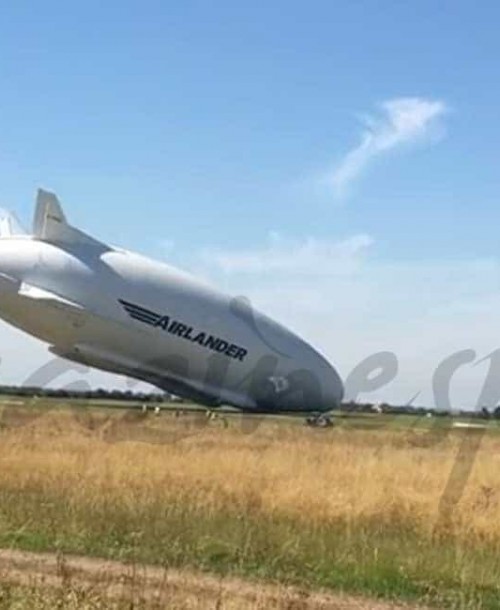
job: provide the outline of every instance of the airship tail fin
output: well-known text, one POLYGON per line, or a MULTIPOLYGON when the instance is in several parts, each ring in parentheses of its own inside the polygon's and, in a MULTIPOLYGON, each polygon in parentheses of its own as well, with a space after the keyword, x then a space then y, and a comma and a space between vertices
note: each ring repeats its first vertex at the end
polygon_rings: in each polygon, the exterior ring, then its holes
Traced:
POLYGON ((77 244, 104 248, 108 249, 108 246, 70 225, 67 220, 57 196, 51 192, 39 189, 37 194, 36 207, 33 225, 33 232, 34 236, 43 241, 73 245, 77 244))
POLYGON ((35 236, 42 238, 51 231, 49 227, 55 223, 61 225, 67 224, 67 221, 57 196, 53 193, 39 189, 37 195, 35 214, 33 226, 33 232, 35 236))
POLYGON ((27 235, 26 231, 22 228, 16 217, 11 213, 0 209, 0 239, 3 238, 15 237, 23 235, 27 235))

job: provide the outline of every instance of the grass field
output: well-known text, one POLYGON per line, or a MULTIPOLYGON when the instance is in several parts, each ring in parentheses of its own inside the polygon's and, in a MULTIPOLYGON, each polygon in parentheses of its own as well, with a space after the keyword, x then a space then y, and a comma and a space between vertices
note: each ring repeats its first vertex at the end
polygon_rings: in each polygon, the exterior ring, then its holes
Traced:
POLYGON ((500 608, 500 436, 496 427, 470 431, 451 431, 447 423, 413 419, 348 418, 332 429, 308 429, 295 419, 243 419, 236 417, 208 422, 202 413, 176 417, 171 413, 156 416, 137 412, 74 407, 54 408, 40 401, 25 406, 5 405, 0 420, 0 547, 90 555, 175 568, 187 567, 210 572, 396 600, 407 600, 442 608, 500 608))

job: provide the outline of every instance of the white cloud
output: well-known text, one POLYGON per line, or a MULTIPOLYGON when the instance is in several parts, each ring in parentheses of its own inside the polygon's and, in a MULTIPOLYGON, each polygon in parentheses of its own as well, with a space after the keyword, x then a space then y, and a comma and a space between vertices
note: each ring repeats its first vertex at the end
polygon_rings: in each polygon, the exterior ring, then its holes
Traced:
MULTIPOLYGON (((500 301, 498 262, 492 259, 385 261, 376 256, 377 246, 367 235, 357 235, 339 242, 326 242, 310 238, 300 241, 274 236, 267 245, 251 250, 203 250, 203 272, 219 287, 232 294, 244 294, 258 308, 290 327, 324 353, 344 377, 362 360, 375 352, 387 350, 396 353, 399 363, 399 372, 396 379, 377 393, 364 396, 367 400, 385 400, 395 403, 405 403, 419 392, 418 404, 433 405, 432 376, 437 366, 444 358, 459 350, 474 349, 479 360, 500 346, 500 332, 497 333, 500 301)), ((466 365, 454 377, 452 387, 452 403, 455 408, 474 407, 485 377, 485 368, 466 365)))
POLYGON ((340 162, 327 177, 327 182, 332 186, 338 196, 344 195, 348 186, 359 176, 371 160, 393 149, 425 139, 431 132, 432 127, 436 125, 437 120, 446 112, 447 108, 444 102, 437 100, 431 100, 415 97, 397 98, 386 101, 381 104, 382 115, 378 117, 364 117, 365 128, 362 133, 360 143, 346 154, 340 162))
POLYGON ((276 273, 285 274, 306 274, 313 276, 328 274, 340 274, 351 273, 358 264, 365 250, 372 244, 372 240, 368 235, 359 234, 339 242, 324 241, 313 238, 308 238, 300 242, 284 238, 276 233, 271 233, 268 240, 268 244, 260 248, 236 251, 216 249, 206 249, 202 252, 201 257, 205 264, 217 268, 227 274, 254 274, 267 275, 276 273))

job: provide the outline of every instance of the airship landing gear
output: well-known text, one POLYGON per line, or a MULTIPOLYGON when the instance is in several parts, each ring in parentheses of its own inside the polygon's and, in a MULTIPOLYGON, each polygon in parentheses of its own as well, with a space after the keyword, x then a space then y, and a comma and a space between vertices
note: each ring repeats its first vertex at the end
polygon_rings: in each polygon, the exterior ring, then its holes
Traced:
POLYGON ((322 413, 308 417, 305 421, 305 424, 310 427, 326 428, 333 427, 333 422, 331 417, 322 413))
POLYGON ((221 422, 222 426, 225 428, 229 427, 228 426, 228 422, 225 416, 210 409, 207 409, 205 414, 208 422, 217 421, 221 422))

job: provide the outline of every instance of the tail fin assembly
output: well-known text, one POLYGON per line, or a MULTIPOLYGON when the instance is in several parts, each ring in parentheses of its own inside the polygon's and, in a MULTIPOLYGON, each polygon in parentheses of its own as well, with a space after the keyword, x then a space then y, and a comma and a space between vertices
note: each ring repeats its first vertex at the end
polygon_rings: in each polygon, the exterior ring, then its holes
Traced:
POLYGON ((33 235, 37 238, 43 241, 51 242, 70 245, 83 245, 109 249, 109 247, 69 224, 63 211, 60 203, 57 197, 54 193, 39 189, 37 194, 36 207, 33 224, 33 235))
POLYGON ((42 239, 46 239, 54 236, 58 232, 54 230, 54 225, 62 226, 67 225, 67 221, 61 206, 55 194, 39 189, 37 195, 36 206, 33 227, 33 234, 42 239))
POLYGON ((0 238, 5 238, 18 236, 27 234, 25 230, 21 226, 19 222, 15 216, 9 212, 4 210, 0 210, 0 238))

